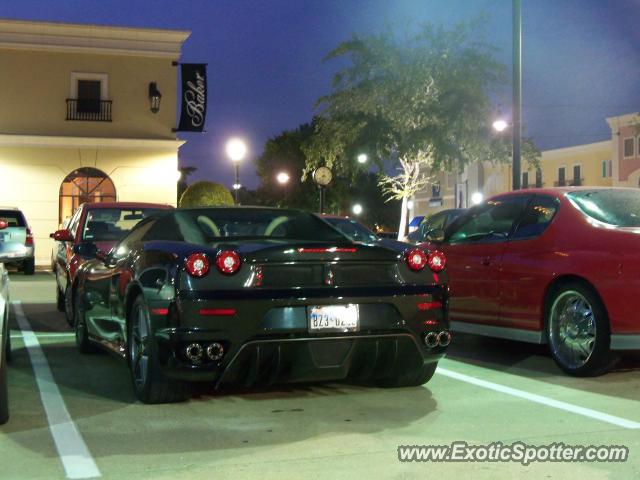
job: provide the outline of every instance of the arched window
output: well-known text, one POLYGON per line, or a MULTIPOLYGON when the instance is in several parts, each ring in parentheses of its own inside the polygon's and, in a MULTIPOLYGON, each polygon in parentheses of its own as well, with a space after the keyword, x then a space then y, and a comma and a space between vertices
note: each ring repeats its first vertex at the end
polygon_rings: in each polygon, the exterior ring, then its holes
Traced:
POLYGON ((87 202, 97 202, 116 201, 116 192, 114 184, 108 176, 103 172, 97 169, 88 167, 84 167, 71 172, 61 184, 59 196, 59 223, 62 223, 64 219, 70 216, 80 204, 87 202))

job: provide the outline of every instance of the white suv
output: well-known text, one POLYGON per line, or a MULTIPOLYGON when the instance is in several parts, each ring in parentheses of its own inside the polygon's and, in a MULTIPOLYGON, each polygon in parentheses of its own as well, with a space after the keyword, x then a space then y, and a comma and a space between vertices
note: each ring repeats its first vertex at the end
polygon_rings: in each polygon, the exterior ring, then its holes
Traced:
POLYGON ((32 275, 34 272, 34 240, 32 232, 28 225, 22 212, 18 209, 14 207, 0 207, 0 257, 2 262, 6 264, 15 264, 27 275, 32 275))

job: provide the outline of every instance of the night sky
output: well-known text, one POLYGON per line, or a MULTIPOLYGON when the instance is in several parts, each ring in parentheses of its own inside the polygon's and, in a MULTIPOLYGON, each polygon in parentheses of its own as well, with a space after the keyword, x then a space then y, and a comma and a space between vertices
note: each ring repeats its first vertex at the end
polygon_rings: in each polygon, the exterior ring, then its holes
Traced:
MULTIPOLYGON (((205 134, 178 134, 188 141, 179 154, 181 165, 198 167, 195 177, 233 184, 232 164, 224 155, 224 143, 229 136, 240 135, 250 142, 250 160, 259 155, 266 139, 312 119, 314 100, 330 91, 331 77, 338 65, 322 63, 323 56, 340 42, 357 33, 376 32, 390 24, 407 28, 425 21, 448 26, 483 13, 487 14, 489 39, 497 49, 497 58, 511 70, 511 0, 229 0, 151 1, 129 0, 23 0, 12 2, 5 0, 0 4, 0 18, 142 27, 184 29, 193 32, 184 47, 182 61, 208 63, 208 115, 205 134)), ((609 139, 610 133, 604 117, 640 111, 640 0, 523 0, 523 121, 525 132, 543 150, 609 139)), ((259 183, 252 166, 246 161, 241 168, 241 182, 253 188, 259 183)), ((496 101, 496 110, 509 114, 511 94, 510 85, 505 85, 503 94, 496 101)))

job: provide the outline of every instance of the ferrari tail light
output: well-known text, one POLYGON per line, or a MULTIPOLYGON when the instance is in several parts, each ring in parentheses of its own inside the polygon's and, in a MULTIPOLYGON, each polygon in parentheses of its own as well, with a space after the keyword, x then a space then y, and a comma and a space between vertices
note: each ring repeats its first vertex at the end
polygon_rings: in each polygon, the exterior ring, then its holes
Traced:
POLYGON ((436 309, 442 308, 442 302, 438 301, 433 301, 429 302, 417 303, 418 310, 423 311, 431 310, 436 309))
POLYGON ((33 234, 30 228, 27 228, 26 231, 26 236, 25 245, 28 246, 32 246, 34 245, 34 241, 33 234))
POLYGON ((406 261, 410 269, 414 271, 420 271, 424 268, 427 263, 427 256, 424 251, 418 248, 413 248, 406 253, 406 261))
POLYGON ((216 265, 218 269, 221 273, 230 275, 236 273, 239 269, 241 264, 241 260, 239 256, 235 251, 229 250, 225 250, 219 252, 216 259, 216 265))
POLYGON ((197 278, 204 277, 208 273, 210 266, 209 261, 207 257, 204 253, 195 253, 188 256, 185 263, 185 267, 188 273, 192 276, 197 278))
POLYGON ((445 269, 446 261, 446 257, 442 252, 435 250, 430 253, 427 260, 428 264, 430 268, 433 272, 440 272, 445 269))

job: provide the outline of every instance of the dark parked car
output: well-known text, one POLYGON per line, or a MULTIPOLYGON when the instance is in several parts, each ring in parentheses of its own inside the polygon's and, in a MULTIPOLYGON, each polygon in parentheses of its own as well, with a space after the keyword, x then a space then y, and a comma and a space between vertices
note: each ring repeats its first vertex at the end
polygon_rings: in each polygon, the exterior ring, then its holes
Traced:
POLYGON ((364 225, 356 220, 345 216, 331 215, 324 214, 320 217, 337 229, 346 236, 353 241, 366 243, 375 242, 380 239, 376 234, 364 225))
POLYGON ((428 234, 436 230, 444 230, 467 209, 446 209, 448 210, 443 210, 423 219, 416 230, 408 234, 407 238, 407 242, 417 244, 427 241, 428 234))
POLYGON ((451 295, 451 326, 455 330, 549 345, 553 358, 565 372, 578 376, 603 374, 614 364, 615 351, 640 350, 640 324, 634 299, 640 289, 640 191, 636 189, 583 187, 523 190, 494 197, 464 213, 445 232, 444 241, 424 245, 442 249, 447 256, 451 295))
POLYGON ((18 208, 12 207, 0 207, 0 242, 5 265, 15 265, 27 275, 31 275, 35 272, 34 252, 35 248, 33 234, 26 220, 24 215, 18 208))
POLYGON ((376 243, 393 248, 406 248, 407 244, 401 244, 397 240, 397 233, 389 232, 381 232, 375 233, 357 220, 345 216, 322 214, 321 218, 337 229, 352 241, 367 243, 376 243))
POLYGON ((160 213, 140 222, 109 254, 84 262, 77 272, 78 283, 74 290, 76 344, 83 353, 102 346, 128 359, 135 395, 146 404, 187 399, 189 381, 251 385, 301 381, 360 380, 387 386, 421 385, 430 379, 450 340, 447 319, 448 299, 444 255, 403 244, 401 249, 353 242, 316 216, 302 211, 262 208, 236 207, 222 208, 179 209, 160 213))
POLYGON ((49 235, 56 241, 58 247, 53 250, 58 254, 54 263, 54 273, 56 277, 56 289, 57 307, 59 311, 63 311, 69 325, 73 326, 73 299, 71 294, 77 270, 87 258, 93 258, 96 254, 101 252, 106 253, 141 220, 160 210, 173 208, 169 205, 133 202, 104 202, 100 203, 85 203, 79 206, 67 223, 67 227, 49 235))
POLYGON ((9 282, 8 275, 3 263, 1 263, 5 260, 3 246, 0 244, 0 425, 8 422, 9 414, 7 378, 7 362, 10 358, 11 354, 11 348, 9 330, 9 311, 10 307, 9 298, 9 282))

